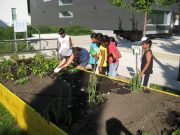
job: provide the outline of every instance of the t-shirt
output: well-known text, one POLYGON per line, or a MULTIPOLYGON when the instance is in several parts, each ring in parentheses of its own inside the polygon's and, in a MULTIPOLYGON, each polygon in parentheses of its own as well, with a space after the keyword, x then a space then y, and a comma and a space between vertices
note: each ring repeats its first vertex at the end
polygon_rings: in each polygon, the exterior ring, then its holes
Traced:
POLYGON ((109 64, 116 63, 120 62, 119 61, 119 53, 117 48, 115 44, 115 42, 110 42, 108 49, 110 50, 108 50, 108 54, 109 58, 108 56, 109 59, 108 60, 109 64), (116 60, 117 61, 113 62, 112 56, 111 58, 112 54, 113 52, 116 56, 116 60))
POLYGON ((150 64, 147 69, 144 73, 145 74, 152 74, 153 72, 153 55, 151 50, 147 50, 146 53, 145 51, 142 57, 141 68, 141 72, 145 66, 146 62, 147 64, 146 58, 146 54, 148 51, 152 54, 152 58, 151 59, 150 64))
POLYGON ((98 64, 99 66, 102 60, 102 57, 101 50, 104 51, 105 51, 105 59, 103 65, 103 67, 107 67, 107 48, 102 45, 100 45, 99 51, 100 49, 99 53, 100 51, 99 56, 99 60, 98 64))
POLYGON ((78 54, 79 59, 78 63, 81 63, 85 61, 89 60, 89 52, 84 48, 79 48, 81 49, 79 53, 78 54))
POLYGON ((64 38, 60 37, 59 36, 58 40, 61 45, 59 49, 59 54, 63 48, 65 48, 69 49, 70 47, 70 36, 66 35, 65 36, 64 38))
POLYGON ((95 60, 96 62, 97 65, 98 63, 98 62, 93 55, 98 54, 99 54, 99 48, 97 44, 95 43, 91 43, 90 46, 90 56, 89 63, 91 64, 95 64, 95 60))

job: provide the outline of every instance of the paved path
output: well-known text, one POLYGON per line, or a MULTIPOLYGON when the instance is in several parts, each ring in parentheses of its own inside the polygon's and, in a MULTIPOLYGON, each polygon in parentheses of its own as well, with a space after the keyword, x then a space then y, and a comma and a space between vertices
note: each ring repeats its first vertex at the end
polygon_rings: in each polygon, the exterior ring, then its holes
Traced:
MULTIPOLYGON (((180 36, 174 36, 169 38, 163 39, 158 38, 151 41, 153 42, 152 49, 155 57, 154 61, 154 65, 153 70, 154 72, 151 79, 151 83, 169 87, 177 89, 180 89, 180 82, 176 81, 178 73, 180 56, 180 36)), ((131 42, 124 39, 118 38, 116 36, 116 38, 118 42, 118 48, 122 54, 122 58, 120 59, 120 63, 118 69, 118 74, 122 76, 124 76, 130 78, 132 77, 132 74, 135 70, 135 57, 132 52, 131 45, 137 45, 140 43, 136 42, 131 42)), ((71 36, 73 42, 73 46, 78 46, 83 47, 89 50, 89 45, 91 41, 89 35, 84 35, 86 36, 71 36)), ((49 40, 47 46, 47 43, 42 41, 42 47, 46 49, 51 48, 56 48, 57 46, 57 41, 55 40, 53 41, 49 40)), ((49 34, 51 35, 46 34, 48 35, 41 35, 42 38, 52 38, 57 39, 59 35, 55 34, 49 34)), ((114 36, 112 32, 108 31, 109 32, 103 31, 99 31, 107 35, 114 36)), ((140 56, 138 62, 139 68, 140 66, 140 56)))

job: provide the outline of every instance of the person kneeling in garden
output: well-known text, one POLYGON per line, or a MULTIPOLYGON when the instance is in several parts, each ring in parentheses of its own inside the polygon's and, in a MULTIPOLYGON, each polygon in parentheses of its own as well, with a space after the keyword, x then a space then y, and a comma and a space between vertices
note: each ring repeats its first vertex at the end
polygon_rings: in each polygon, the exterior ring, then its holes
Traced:
POLYGON ((73 47, 75 48, 63 48, 60 53, 63 58, 62 59, 59 64, 54 70, 55 73, 57 73, 61 70, 67 67, 71 64, 73 63, 77 63, 77 67, 79 68, 83 68, 84 69, 88 63, 89 59, 89 53, 86 49, 78 47, 73 47))
POLYGON ((149 80, 150 76, 153 72, 153 55, 151 49, 152 42, 149 38, 145 37, 144 36, 141 40, 141 42, 142 48, 144 52, 142 58, 141 67, 141 71, 140 75, 142 78, 142 85, 144 86, 148 86, 149 88, 149 80))

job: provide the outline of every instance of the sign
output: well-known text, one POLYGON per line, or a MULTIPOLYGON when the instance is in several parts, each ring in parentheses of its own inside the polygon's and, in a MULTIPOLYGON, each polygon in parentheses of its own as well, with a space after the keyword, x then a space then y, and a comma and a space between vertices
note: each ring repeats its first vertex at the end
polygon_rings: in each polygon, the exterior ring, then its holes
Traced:
POLYGON ((27 30, 27 25, 26 21, 19 20, 15 20, 17 21, 14 21, 14 32, 26 32, 27 30))
POLYGON ((140 52, 141 46, 133 45, 132 44, 132 48, 135 54, 139 54, 140 52))

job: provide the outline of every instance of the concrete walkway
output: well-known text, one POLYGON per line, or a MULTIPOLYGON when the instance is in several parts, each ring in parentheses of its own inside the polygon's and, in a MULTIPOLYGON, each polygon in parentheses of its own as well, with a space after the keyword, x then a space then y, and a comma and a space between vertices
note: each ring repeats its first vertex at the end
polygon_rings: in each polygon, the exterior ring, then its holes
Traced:
MULTIPOLYGON (((152 40, 153 44, 152 45, 152 49, 154 56, 154 65, 153 70, 154 72, 151 78, 151 83, 169 87, 180 90, 180 82, 176 81, 178 73, 180 57, 180 36, 171 36, 173 37, 165 38, 157 38, 152 40)), ((118 69, 118 74, 125 77, 132 78, 133 73, 135 70, 135 56, 132 51, 131 46, 134 45, 139 45, 139 43, 137 42, 131 42, 121 38, 116 37, 112 32, 113 31, 98 31, 98 30, 94 32, 101 32, 104 34, 111 36, 115 36, 118 43, 118 48, 122 54, 122 59, 121 57, 118 69)), ((89 45, 91 41, 90 39, 90 35, 87 35, 83 36, 71 36, 73 42, 73 46, 77 46, 87 48, 85 49, 89 50, 89 45)), ((46 49, 55 48, 57 47, 57 41, 50 41, 52 40, 48 41, 48 47, 45 42, 43 43, 42 41, 42 47, 46 49)), ((58 34, 44 34, 40 36, 42 37, 40 38, 52 38, 56 39, 58 38, 58 34)), ((140 68, 141 59, 140 55, 138 58, 138 65, 140 68)), ((46 53, 48 52, 47 50, 46 53)))

